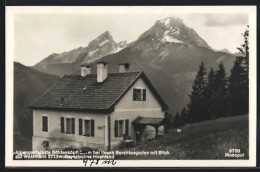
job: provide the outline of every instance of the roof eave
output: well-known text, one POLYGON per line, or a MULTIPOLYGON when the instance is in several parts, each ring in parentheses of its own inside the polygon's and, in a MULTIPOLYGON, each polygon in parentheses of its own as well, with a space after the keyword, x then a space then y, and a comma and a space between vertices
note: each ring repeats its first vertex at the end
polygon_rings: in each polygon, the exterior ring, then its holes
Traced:
POLYGON ((29 106, 27 107, 33 110, 51 110, 66 111, 70 111, 85 112, 101 113, 110 113, 114 110, 112 109, 94 109, 78 108, 74 108, 58 107, 43 107, 33 106, 29 106))

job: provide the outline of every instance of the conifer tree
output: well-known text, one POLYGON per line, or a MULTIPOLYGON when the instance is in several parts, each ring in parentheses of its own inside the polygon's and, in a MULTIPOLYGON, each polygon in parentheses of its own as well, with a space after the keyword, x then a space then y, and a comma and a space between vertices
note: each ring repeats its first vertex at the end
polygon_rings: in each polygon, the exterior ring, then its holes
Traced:
POLYGON ((243 113, 244 110, 242 109, 245 108, 241 105, 243 105, 245 100, 243 99, 244 95, 243 77, 241 76, 244 71, 241 65, 241 62, 239 58, 234 62, 234 65, 232 69, 231 70, 231 74, 229 80, 229 88, 231 105, 230 110, 231 108, 231 115, 238 115, 242 113, 243 113))
POLYGON ((213 99, 212 98, 214 95, 216 90, 215 89, 215 73, 213 69, 214 68, 211 68, 207 76, 207 82, 204 95, 205 95, 205 103, 206 107, 205 105, 206 111, 205 118, 206 120, 210 119, 210 115, 209 108, 211 104, 213 99))
POLYGON ((164 127, 164 131, 167 132, 171 126, 172 124, 172 115, 170 114, 166 111, 164 115, 165 120, 164 127))
POLYGON ((219 67, 217 71, 216 72, 215 78, 214 81, 214 90, 217 91, 220 89, 222 89, 224 92, 227 91, 227 80, 228 82, 227 75, 225 69, 225 68, 222 62, 219 65, 219 67))
POLYGON ((210 105, 208 111, 209 115, 211 119, 215 119, 224 116, 228 116, 229 112, 228 104, 229 106, 227 87, 227 78, 225 70, 225 68, 222 62, 221 62, 217 71, 216 72, 214 80, 213 89, 213 94, 211 98, 210 99, 210 105))
POLYGON ((174 123, 173 127, 179 127, 183 125, 182 120, 180 116, 179 112, 177 112, 174 118, 174 120, 173 125, 174 123))
POLYGON ((243 56, 242 56, 236 57, 241 59, 242 66, 246 69, 243 69, 248 72, 249 66, 249 27, 248 25, 246 30, 242 35, 244 38, 244 43, 241 45, 242 46, 237 48, 243 56))
POLYGON ((229 88, 231 103, 231 113, 232 115, 236 115, 248 113, 249 103, 249 52, 249 26, 243 34, 244 39, 244 43, 239 47, 237 48, 243 56, 237 56, 232 69, 231 70, 231 74, 229 80, 229 88))
POLYGON ((181 111, 180 115, 184 124, 186 124, 188 121, 188 116, 186 108, 184 107, 181 111))
POLYGON ((206 112, 205 111, 205 102, 203 102, 204 100, 204 92, 206 84, 206 70, 204 66, 204 65, 203 61, 200 66, 192 86, 192 91, 190 97, 190 102, 188 106, 188 110, 189 122, 197 122, 203 120, 203 117, 206 112))

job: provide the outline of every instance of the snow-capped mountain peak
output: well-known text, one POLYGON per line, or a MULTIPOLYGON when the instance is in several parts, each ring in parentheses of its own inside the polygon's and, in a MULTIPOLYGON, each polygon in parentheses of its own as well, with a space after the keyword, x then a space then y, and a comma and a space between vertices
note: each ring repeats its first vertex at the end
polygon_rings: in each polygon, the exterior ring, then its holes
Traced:
POLYGON ((170 42, 179 43, 183 43, 182 41, 177 39, 178 35, 179 37, 180 32, 179 28, 176 27, 172 28, 174 27, 170 27, 169 30, 164 31, 163 36, 161 40, 161 42, 170 42))
POLYGON ((118 52, 125 48, 129 45, 126 40, 124 41, 120 41, 122 42, 117 43, 117 49, 114 53, 118 52))
POLYGON ((168 18, 162 19, 158 22, 161 22, 165 27, 169 28, 167 27, 170 27, 170 23, 171 19, 169 16, 168 18))
POLYGON ((109 42, 109 40, 106 40, 102 42, 98 45, 100 46, 104 45, 104 44, 109 42))
POLYGON ((183 22, 182 19, 175 17, 167 17, 167 18, 156 21, 154 25, 147 31, 140 36, 138 40, 149 39, 153 40, 152 44, 156 44, 152 47, 158 47, 159 43, 163 43, 161 44, 168 43, 176 43, 187 44, 187 45, 203 47, 211 49, 207 43, 191 28, 187 27, 183 22))

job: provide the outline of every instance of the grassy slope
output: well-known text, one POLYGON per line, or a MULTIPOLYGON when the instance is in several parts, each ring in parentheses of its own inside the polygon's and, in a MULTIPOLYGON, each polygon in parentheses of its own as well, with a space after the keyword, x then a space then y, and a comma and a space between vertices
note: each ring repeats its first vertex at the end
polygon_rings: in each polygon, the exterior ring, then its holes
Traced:
POLYGON ((176 129, 172 129, 168 131, 165 135, 159 138, 129 149, 127 150, 136 151, 140 151, 167 150, 171 153, 169 155, 165 155, 157 156, 159 155, 139 156, 118 156, 117 159, 187 159, 232 159, 230 158, 225 158, 225 153, 229 153, 229 149, 240 149, 241 153, 245 153, 245 159, 248 159, 248 150, 249 146, 248 137, 249 130, 248 129, 248 115, 242 115, 233 117, 221 118, 216 120, 210 121, 200 122, 202 123, 189 124, 183 127, 181 132, 177 133, 176 129))
POLYGON ((15 62, 14 65, 14 143, 13 148, 14 146, 14 150, 31 150, 32 138, 32 113, 28 106, 31 103, 42 94, 50 87, 59 79, 57 76, 46 74, 30 68, 23 65, 15 62))

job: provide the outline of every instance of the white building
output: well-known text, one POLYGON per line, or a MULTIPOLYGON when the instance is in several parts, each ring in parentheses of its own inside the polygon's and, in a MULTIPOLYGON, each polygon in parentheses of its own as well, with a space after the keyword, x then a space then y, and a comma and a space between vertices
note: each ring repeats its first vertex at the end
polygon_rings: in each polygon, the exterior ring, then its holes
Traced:
POLYGON ((158 127, 162 125, 165 110, 167 110, 167 106, 152 85, 149 80, 143 72, 128 72, 129 64, 119 64, 119 73, 107 74, 108 64, 100 61, 97 65, 97 74, 91 74, 91 67, 84 65, 81 66, 81 75, 66 75, 36 100, 29 106, 33 111, 33 136, 32 140, 33 150, 42 150, 47 148, 52 149, 59 149, 71 147, 75 148, 86 147, 97 148, 101 150, 112 149, 119 145, 123 138, 124 134, 128 135, 134 140, 147 139, 156 137, 158 132, 158 127))

